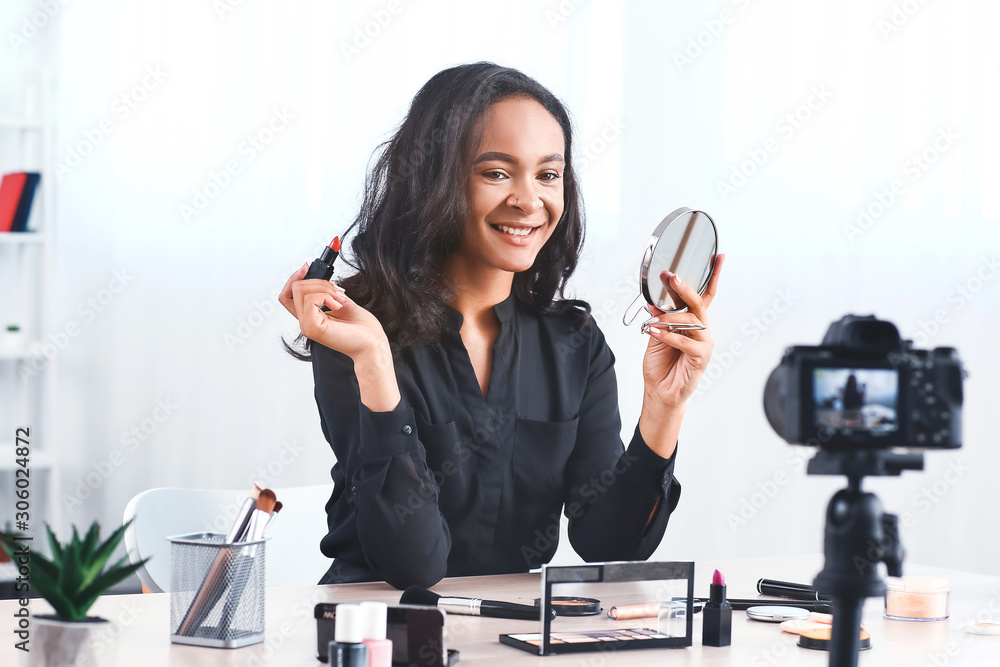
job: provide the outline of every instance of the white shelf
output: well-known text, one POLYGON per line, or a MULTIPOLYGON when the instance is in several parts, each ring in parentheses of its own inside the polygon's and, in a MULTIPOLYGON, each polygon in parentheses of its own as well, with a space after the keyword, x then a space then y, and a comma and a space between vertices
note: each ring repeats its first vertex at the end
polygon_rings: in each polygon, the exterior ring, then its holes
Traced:
MULTIPOLYGON (((39 451, 33 446, 29 449, 28 466, 29 470, 42 469, 49 469, 53 467, 54 459, 49 452, 43 450, 39 451)), ((21 467, 15 461, 15 444, 8 442, 0 444, 0 471, 11 471, 21 467)))
POLYGON ((28 231, 26 232, 0 232, 0 244, 40 244, 48 241, 48 236, 43 232, 28 231))
POLYGON ((11 117, 0 117, 0 128, 15 129, 42 129, 44 126, 44 121, 40 119, 11 117))
MULTIPOLYGON (((0 350, 0 360, 14 360, 29 359, 40 355, 42 343, 39 341, 30 341, 24 349, 15 352, 11 352, 0 350)), ((1 330, 0 335, 4 335, 1 330)))
MULTIPOLYGON (((33 340, 52 330, 52 295, 54 223, 53 217, 57 180, 54 175, 55 153, 54 78, 50 69, 44 66, 40 68, 29 67, 24 70, 20 90, 12 86, 3 90, 4 94, 21 101, 20 108, 12 108, 0 115, 0 136, 10 139, 12 160, 5 160, 5 168, 14 171, 36 171, 41 173, 41 182, 36 190, 29 223, 31 231, 0 233, 0 255, 5 263, 10 260, 15 277, 11 286, 4 289, 15 291, 10 300, 11 309, 0 323, 0 328, 17 321, 30 339, 23 350, 0 353, 0 380, 12 389, 13 396, 8 411, 21 414, 21 418, 31 425, 33 437, 29 457, 29 468, 49 473, 31 481, 32 507, 55 526, 61 526, 63 517, 58 504, 59 475, 54 474, 58 462, 50 445, 55 441, 56 359, 46 360, 34 382, 18 382, 18 377, 42 348, 41 341, 33 340)), ((14 433, 0 431, 0 471, 4 471, 5 487, 12 470, 16 470, 14 433)))

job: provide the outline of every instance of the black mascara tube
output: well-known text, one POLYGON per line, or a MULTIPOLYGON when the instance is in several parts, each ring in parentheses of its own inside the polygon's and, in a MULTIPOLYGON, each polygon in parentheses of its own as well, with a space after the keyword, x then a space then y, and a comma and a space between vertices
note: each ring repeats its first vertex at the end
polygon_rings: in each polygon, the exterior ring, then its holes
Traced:
POLYGON ((757 581, 757 588, 758 594, 776 596, 794 600, 813 601, 829 601, 830 597, 819 593, 812 587, 808 585, 762 578, 757 581))

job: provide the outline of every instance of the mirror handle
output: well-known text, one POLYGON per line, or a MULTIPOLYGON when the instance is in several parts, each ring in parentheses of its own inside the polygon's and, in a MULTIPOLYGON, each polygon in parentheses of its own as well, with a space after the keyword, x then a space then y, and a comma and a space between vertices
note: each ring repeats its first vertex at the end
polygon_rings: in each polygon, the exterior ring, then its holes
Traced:
POLYGON ((641 293, 635 297, 635 298, 626 310, 623 316, 623 324, 627 326, 631 325, 635 320, 641 310, 641 306, 635 309, 630 318, 629 313, 638 301, 643 298, 641 293))

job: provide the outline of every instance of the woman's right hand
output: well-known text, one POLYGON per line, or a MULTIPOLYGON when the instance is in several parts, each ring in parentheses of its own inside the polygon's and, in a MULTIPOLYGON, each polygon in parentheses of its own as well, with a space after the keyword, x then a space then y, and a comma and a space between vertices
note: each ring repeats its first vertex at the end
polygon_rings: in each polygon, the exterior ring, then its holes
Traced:
POLYGON ((302 334, 316 342, 347 355, 356 361, 361 357, 388 347, 387 338, 381 324, 374 315, 351 300, 343 288, 330 281, 318 279, 303 280, 309 266, 305 264, 288 279, 279 296, 279 302, 298 320, 302 334), (330 310, 324 312, 319 308, 326 305, 330 310))

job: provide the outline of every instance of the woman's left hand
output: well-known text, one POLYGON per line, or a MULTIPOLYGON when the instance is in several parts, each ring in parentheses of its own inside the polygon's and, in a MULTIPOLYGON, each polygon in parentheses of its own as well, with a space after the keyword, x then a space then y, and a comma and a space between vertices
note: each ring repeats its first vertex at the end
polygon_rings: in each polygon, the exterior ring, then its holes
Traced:
POLYGON ((712 276, 703 295, 699 296, 692 287, 680 281, 679 277, 666 271, 661 272, 660 278, 671 291, 675 292, 688 307, 687 313, 666 313, 651 305, 648 310, 660 321, 705 325, 706 329, 672 333, 663 328, 649 327, 650 339, 643 361, 643 372, 646 398, 654 400, 665 408, 681 407, 694 392, 709 362, 714 344, 708 327, 707 310, 715 296, 725 255, 719 254, 717 259, 712 276))

